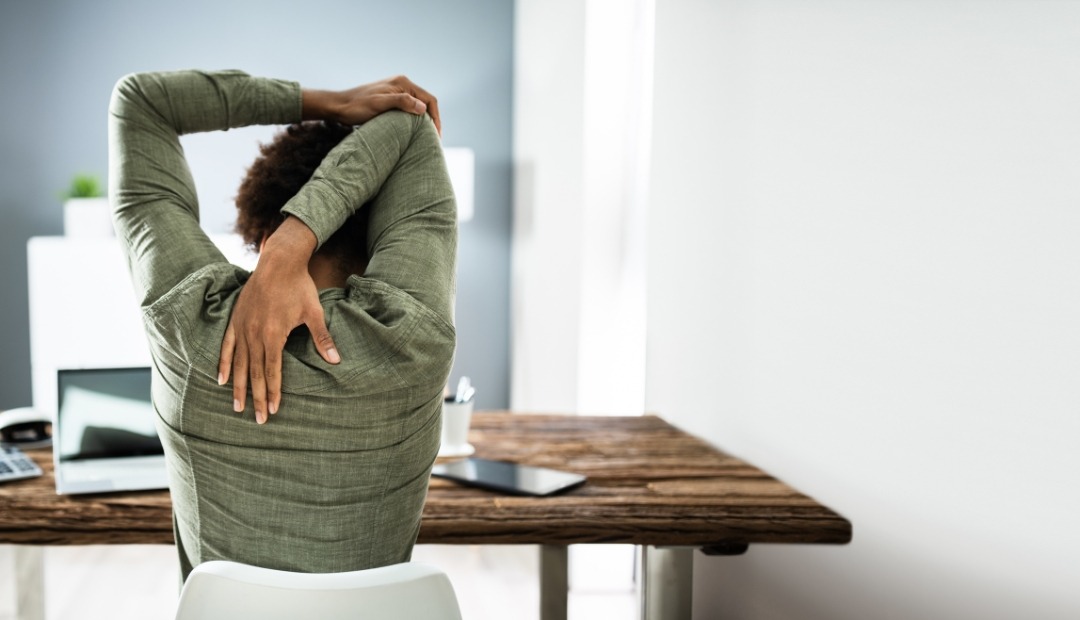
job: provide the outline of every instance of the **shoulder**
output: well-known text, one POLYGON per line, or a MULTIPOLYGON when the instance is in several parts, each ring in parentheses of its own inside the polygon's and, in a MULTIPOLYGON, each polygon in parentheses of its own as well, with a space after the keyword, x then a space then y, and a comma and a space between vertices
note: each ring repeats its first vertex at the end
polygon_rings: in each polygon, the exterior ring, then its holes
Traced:
POLYGON ((223 334, 240 290, 251 274, 247 270, 226 261, 208 265, 190 274, 144 310, 144 320, 152 352, 157 357, 164 347, 172 356, 179 355, 190 365, 199 366, 210 363, 215 369, 223 334))
POLYGON ((419 387, 437 386, 440 391, 452 364, 456 341, 454 326, 402 290, 379 281, 353 276, 346 290, 338 289, 322 296, 325 320, 342 358, 341 364, 332 366, 323 362, 311 343, 309 334, 301 329, 290 336, 283 359, 283 391, 291 393, 313 393, 331 390, 353 396, 361 396, 419 387))

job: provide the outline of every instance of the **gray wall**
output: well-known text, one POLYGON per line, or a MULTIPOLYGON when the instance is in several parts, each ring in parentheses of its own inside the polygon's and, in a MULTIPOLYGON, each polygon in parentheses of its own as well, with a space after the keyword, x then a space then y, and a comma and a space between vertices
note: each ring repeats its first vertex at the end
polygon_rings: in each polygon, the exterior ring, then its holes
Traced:
MULTIPOLYGON (((511 172, 511 104, 513 4, 511 0, 397 1, 216 2, 152 3, 116 0, 89 3, 59 0, 0 4, 0 82, 3 86, 0 143, 0 265, 0 410, 31 403, 25 242, 30 236, 62 234, 62 210, 58 195, 74 173, 89 172, 104 177, 107 170, 106 107, 113 83, 128 72, 190 68, 239 68, 253 74, 290 79, 315 88, 343 88, 403 72, 440 98, 445 145, 474 148, 477 157, 476 216, 461 227, 457 317, 459 345, 452 381, 467 373, 478 387, 478 408, 508 406, 508 310, 511 172)), ((204 225, 214 233, 231 227, 231 196, 244 169, 255 154, 256 143, 272 135, 264 127, 184 140, 200 192, 204 225)))

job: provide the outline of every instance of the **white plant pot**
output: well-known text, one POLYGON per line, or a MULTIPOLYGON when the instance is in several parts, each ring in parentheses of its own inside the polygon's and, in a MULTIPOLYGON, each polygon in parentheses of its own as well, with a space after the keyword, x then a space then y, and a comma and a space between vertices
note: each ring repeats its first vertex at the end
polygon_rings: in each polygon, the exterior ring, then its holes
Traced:
POLYGON ((65 201, 64 206, 64 235, 68 237, 115 237, 112 220, 111 209, 107 198, 76 198, 65 201))

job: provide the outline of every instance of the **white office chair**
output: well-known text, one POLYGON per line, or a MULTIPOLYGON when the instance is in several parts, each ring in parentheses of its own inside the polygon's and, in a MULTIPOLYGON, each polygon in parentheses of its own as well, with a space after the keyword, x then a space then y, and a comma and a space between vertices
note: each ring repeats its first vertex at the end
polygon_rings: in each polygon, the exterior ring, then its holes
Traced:
POLYGON ((437 568, 417 563, 406 563, 353 572, 312 574, 265 569, 228 561, 212 561, 198 565, 190 575, 181 593, 176 620, 264 620, 317 618, 321 620, 400 619, 461 620, 460 609, 452 586, 447 576, 437 568))

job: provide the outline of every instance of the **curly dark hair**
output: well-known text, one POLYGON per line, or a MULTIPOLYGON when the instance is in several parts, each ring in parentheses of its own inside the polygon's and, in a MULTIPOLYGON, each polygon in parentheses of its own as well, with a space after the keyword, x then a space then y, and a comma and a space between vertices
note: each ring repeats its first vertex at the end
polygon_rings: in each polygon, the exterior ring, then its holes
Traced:
MULTIPOLYGON (((310 179, 326 155, 353 130, 350 126, 329 122, 315 121, 290 125, 276 135, 272 141, 260 146, 260 155, 249 168, 241 184, 235 201, 238 211, 236 231, 250 248, 257 252, 263 239, 271 234, 283 223, 285 216, 279 211, 310 179)), ((322 245, 320 250, 341 260, 350 267, 355 265, 366 266, 367 209, 362 208, 322 245)))

